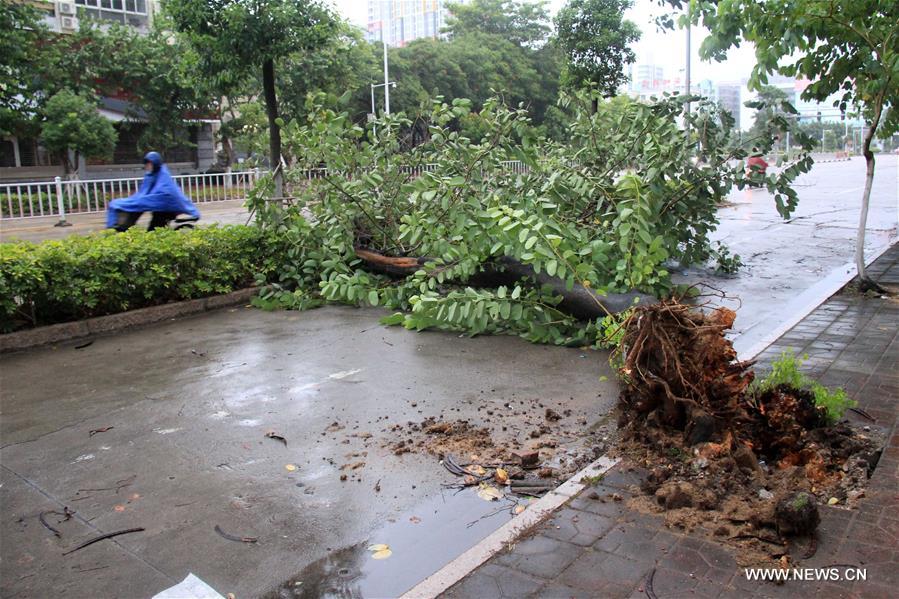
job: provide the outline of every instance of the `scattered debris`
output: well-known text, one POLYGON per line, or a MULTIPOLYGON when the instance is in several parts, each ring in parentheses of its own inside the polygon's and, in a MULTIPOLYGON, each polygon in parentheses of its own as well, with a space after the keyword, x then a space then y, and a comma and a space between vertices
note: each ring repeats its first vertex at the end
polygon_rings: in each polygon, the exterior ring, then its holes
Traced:
POLYGON ((89 431, 89 437, 91 437, 99 433, 103 433, 113 429, 115 427, 113 426, 106 426, 108 427, 97 428, 99 429, 94 429, 89 431))
POLYGON ((298 468, 296 465, 292 464, 286 464, 285 467, 286 470, 290 472, 293 472, 297 470, 298 468))
POLYGON ((379 478, 374 487, 374 491, 378 494, 381 490, 381 485, 380 487, 381 478, 380 480, 379 478))
POLYGON ((478 496, 487 501, 495 501, 504 497, 504 494, 497 488, 485 482, 479 484, 478 496))
POLYGON ((46 521, 46 516, 51 514, 63 516, 63 520, 57 521, 57 524, 71 519, 75 512, 64 506, 64 512, 61 513, 55 510, 47 510, 40 513, 38 518, 42 525, 53 533, 59 539, 61 536, 60 532, 46 521))
POLYGON ((539 462, 539 452, 528 452, 521 454, 513 454, 519 461, 521 466, 525 468, 532 467, 536 467, 539 462))
POLYGON ((337 432, 344 429, 345 427, 339 423, 340 422, 335 421, 328 426, 324 431, 324 433, 330 433, 337 432))
POLYGON ((264 437, 283 443, 286 448, 287 446, 287 439, 282 436, 274 432, 269 432, 265 433, 264 437))
POLYGON ((504 485, 509 481, 508 471, 500 467, 495 470, 494 477, 499 484, 504 485))
POLYGON ((356 470, 365 466, 367 462, 361 461, 357 462, 344 464, 338 469, 342 471, 347 470, 356 470))
POLYGON ((371 556, 373 559, 380 560, 389 558, 392 554, 391 550, 387 544, 372 544, 367 549, 371 552, 371 556))
POLYGON ((132 528, 109 533, 103 534, 87 541, 64 553, 61 555, 68 555, 100 541, 122 535, 127 534, 144 531, 144 527, 135 527, 137 528, 132 528))
POLYGON ((215 525, 214 528, 215 532, 224 538, 231 541, 247 543, 258 543, 258 538, 254 537, 238 536, 232 535, 223 531, 219 525, 215 525))

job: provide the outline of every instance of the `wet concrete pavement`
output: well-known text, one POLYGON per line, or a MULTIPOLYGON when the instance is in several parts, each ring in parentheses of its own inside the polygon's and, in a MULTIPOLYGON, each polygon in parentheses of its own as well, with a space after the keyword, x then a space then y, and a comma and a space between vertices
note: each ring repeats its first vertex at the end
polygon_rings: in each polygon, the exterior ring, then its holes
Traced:
MULTIPOLYGON (((383 575, 343 577, 370 596, 397 595, 509 519, 505 512, 468 528, 466 524, 498 508, 469 494, 459 499, 441 488, 450 478, 434 457, 412 454, 397 457, 382 445, 389 425, 441 414, 480 421, 477 407, 536 397, 561 403, 592 424, 606 415, 616 395, 613 384, 598 379, 611 374, 603 353, 537 346, 509 337, 464 338, 443 333, 413 333, 376 324, 383 311, 325 308, 306 313, 269 313, 248 309, 228 310, 101 338, 82 350, 74 343, 3 357, 2 450, 2 572, 4 597, 147 597, 194 573, 222 592, 250 598, 272 591, 320 559, 320 570, 336 564, 354 573, 351 556, 364 557, 366 569, 383 575), (117 537, 66 556, 60 554, 93 535, 140 526, 147 531, 117 537), (42 510, 76 509, 76 517, 58 525, 59 540, 37 520, 42 510), (371 541, 391 544, 395 553, 390 559, 376 562, 356 547, 371 541), (213 531, 216 525, 230 535, 258 537, 254 544, 226 540, 213 531), (367 464, 342 481, 340 465, 358 460, 367 464), (264 436, 269 430, 286 437, 287 446, 264 436), (349 546, 342 558, 322 559, 349 546)), ((326 586, 334 583, 307 569, 302 577, 326 586)))

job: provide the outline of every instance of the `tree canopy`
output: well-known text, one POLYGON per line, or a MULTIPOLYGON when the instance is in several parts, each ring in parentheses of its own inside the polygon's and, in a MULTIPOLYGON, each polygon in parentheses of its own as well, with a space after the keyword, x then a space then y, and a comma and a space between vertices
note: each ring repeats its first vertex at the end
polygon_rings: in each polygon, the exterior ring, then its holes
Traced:
POLYGON ((115 146, 117 135, 111 123, 97 112, 96 98, 92 96, 84 97, 64 88, 49 99, 41 112, 44 120, 41 136, 43 142, 47 149, 61 157, 67 173, 71 173, 77 164, 79 155, 89 158, 100 158, 110 156, 115 146), (70 149, 75 155, 74 163, 69 158, 68 153, 70 149))
POLYGON ((324 4, 316 0, 165 0, 163 6, 176 29, 185 34, 202 58, 201 64, 206 75, 216 80, 224 92, 239 86, 247 77, 261 74, 264 97, 269 124, 270 159, 276 178, 276 195, 280 196, 282 177, 280 173, 281 152, 279 108, 277 97, 275 63, 288 55, 313 53, 326 46, 338 32, 338 21, 324 4))
POLYGON ((549 15, 546 8, 547 0, 541 0, 533 2, 520 0, 474 0, 468 4, 451 3, 446 6, 450 14, 445 31, 455 37, 475 32, 499 36, 515 45, 533 47, 546 41, 551 31, 549 15))
POLYGON ((623 17, 624 11, 632 6, 632 0, 569 0, 556 16, 557 42, 563 53, 566 61, 564 75, 565 82, 571 87, 594 86, 606 96, 612 96, 627 79, 624 69, 626 65, 635 62, 636 56, 630 45, 639 39, 640 33, 636 25, 623 17))

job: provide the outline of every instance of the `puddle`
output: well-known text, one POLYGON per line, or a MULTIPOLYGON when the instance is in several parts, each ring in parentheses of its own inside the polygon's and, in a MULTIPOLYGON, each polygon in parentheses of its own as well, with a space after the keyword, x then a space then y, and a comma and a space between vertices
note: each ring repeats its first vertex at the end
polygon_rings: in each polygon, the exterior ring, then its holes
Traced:
POLYGON ((475 488, 469 488, 454 494, 456 490, 444 490, 443 495, 425 501, 376 531, 362 543, 335 551, 308 566, 297 575, 280 585, 265 597, 269 599, 358 598, 398 597, 510 520, 512 500, 486 501, 478 497, 475 488), (373 544, 387 544, 392 553, 388 559, 373 559, 369 546, 373 544))

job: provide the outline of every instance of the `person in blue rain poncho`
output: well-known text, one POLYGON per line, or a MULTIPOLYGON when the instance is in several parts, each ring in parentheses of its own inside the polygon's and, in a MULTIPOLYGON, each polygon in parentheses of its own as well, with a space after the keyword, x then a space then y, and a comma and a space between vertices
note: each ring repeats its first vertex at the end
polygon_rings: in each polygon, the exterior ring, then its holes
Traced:
POLYGON ((143 212, 150 211, 153 215, 148 230, 163 226, 180 214, 188 214, 195 218, 201 217, 198 209, 182 191, 172 177, 160 154, 156 152, 148 152, 144 158, 146 173, 137 192, 128 198, 112 200, 108 205, 106 226, 122 232, 133 226, 143 212))

